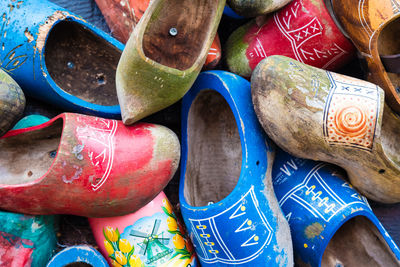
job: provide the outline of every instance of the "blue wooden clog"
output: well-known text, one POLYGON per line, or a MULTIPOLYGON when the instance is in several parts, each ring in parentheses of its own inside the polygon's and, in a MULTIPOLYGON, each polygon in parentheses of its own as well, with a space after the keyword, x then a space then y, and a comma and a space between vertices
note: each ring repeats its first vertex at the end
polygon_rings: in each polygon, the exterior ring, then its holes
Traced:
POLYGON ((3 0, 0 3, 0 13, 2 17, 0 24, 0 68, 6 71, 21 87, 26 95, 45 101, 65 110, 105 117, 120 118, 120 111, 115 86, 115 74, 117 65, 124 46, 119 42, 76 15, 46 0, 27 0, 23 1, 3 0))
POLYGON ((277 149, 272 175, 276 195, 290 225, 296 264, 311 266, 400 266, 400 253, 399 249, 373 213, 365 197, 361 196, 349 183, 342 179, 343 171, 334 165, 297 158, 288 154, 280 149, 277 149))
POLYGON ((179 193, 182 216, 202 266, 293 266, 292 247, 289 228, 278 205, 272 186, 270 174, 272 166, 270 154, 272 151, 267 137, 263 134, 252 106, 250 91, 250 82, 234 74, 222 71, 210 71, 201 73, 191 89, 184 97, 182 107, 182 146, 181 177, 179 193))
POLYGON ((245 18, 237 14, 227 5, 226 5, 224 9, 223 14, 232 18, 237 19, 243 19, 245 18))
POLYGON ((55 216, 31 216, 22 214, 0 211, 0 266, 20 266, 43 267, 50 259, 56 246, 55 220, 55 216))
POLYGON ((92 247, 84 245, 75 246, 69 247, 61 251, 54 256, 48 263, 45 267, 54 267, 77 266, 82 266, 77 264, 80 263, 88 264, 88 266, 99 267, 110 267, 104 258, 97 250, 92 247))

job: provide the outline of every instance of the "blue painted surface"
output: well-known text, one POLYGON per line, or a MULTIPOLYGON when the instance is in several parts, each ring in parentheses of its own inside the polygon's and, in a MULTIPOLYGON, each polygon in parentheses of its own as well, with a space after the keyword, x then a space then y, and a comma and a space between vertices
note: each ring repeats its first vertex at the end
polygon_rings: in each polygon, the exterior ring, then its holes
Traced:
MULTIPOLYGON (((46 22, 56 11, 60 11, 66 16, 64 20, 76 22, 117 48, 122 51, 125 46, 107 34, 70 12, 46 0, 35 0, 14 2, 10 0, 0 1, 0 9, 4 14, 2 25, 0 28, 1 43, 0 56, 0 67, 13 77, 27 95, 45 101, 63 109, 76 112, 83 113, 112 118, 120 118, 120 109, 118 105, 114 106, 104 106, 90 103, 68 93, 62 90, 53 80, 47 70, 44 55, 44 51, 45 39, 38 42, 39 27, 46 24, 46 22), (43 46, 43 50, 38 48, 43 46)), ((53 27, 62 20, 57 20, 52 27, 53 27)))
POLYGON ((243 19, 245 18, 237 14, 227 5, 226 5, 224 9, 224 13, 223 14, 235 19, 243 19))
POLYGON ((41 115, 28 115, 17 122, 16 124, 13 128, 13 130, 18 129, 20 129, 34 126, 39 125, 48 121, 49 121, 49 118, 46 117, 41 115))
POLYGON ((349 183, 339 177, 341 172, 337 167, 329 164, 302 159, 291 156, 277 147, 277 152, 272 173, 273 182, 276 195, 289 223, 291 230, 295 256, 305 263, 309 263, 312 266, 321 266, 321 260, 326 247, 335 233, 343 224, 356 216, 364 216, 370 220, 378 229, 398 259, 400 260, 400 253, 399 249, 373 213, 365 197, 361 196, 349 183), (321 229, 321 233, 311 238, 307 238, 306 229, 310 226, 314 229, 321 229))
POLYGON ((94 267, 110 267, 104 258, 97 250, 92 247, 84 245, 80 246, 73 246, 65 249, 56 254, 48 263, 45 267, 63 267, 68 264, 81 262, 89 264, 94 267))
POLYGON ((265 186, 264 181, 268 164, 268 152, 272 152, 269 141, 260 126, 253 109, 250 91, 250 83, 239 76, 225 71, 210 71, 201 73, 192 87, 183 99, 182 108, 182 149, 181 172, 179 195, 182 215, 190 236, 191 236, 202 266, 239 266, 275 266, 277 257, 281 259, 280 263, 284 265, 288 260, 284 250, 278 247, 275 232, 278 225, 276 213, 270 208, 268 198, 262 193, 265 189, 266 194, 274 194, 271 190, 265 186), (192 103, 201 90, 214 90, 222 95, 229 105, 234 115, 240 136, 242 151, 242 164, 240 176, 235 188, 225 199, 205 207, 194 207, 189 205, 185 199, 184 194, 185 174, 188 149, 187 130, 188 113, 192 103), (250 219, 253 227, 248 227, 247 223, 250 219))

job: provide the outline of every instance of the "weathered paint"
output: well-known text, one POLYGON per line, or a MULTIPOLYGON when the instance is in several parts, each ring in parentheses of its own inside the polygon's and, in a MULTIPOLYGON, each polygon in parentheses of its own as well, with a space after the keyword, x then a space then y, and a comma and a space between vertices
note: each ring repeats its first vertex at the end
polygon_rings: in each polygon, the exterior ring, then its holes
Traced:
POLYGON ((386 94, 386 100, 391 108, 398 113, 400 112, 400 95, 398 90, 399 86, 399 74, 388 74, 380 59, 380 55, 387 55, 398 54, 397 38, 398 26, 396 26, 400 17, 400 2, 396 0, 333 0, 332 3, 334 13, 338 14, 337 19, 365 60, 368 67, 368 80, 378 85, 384 89, 386 94), (385 32, 386 29, 393 34, 385 32))
POLYGON ((53 216, 32 216, 20 214, 1 211, 0 214, 0 266, 9 267, 9 266, 38 267, 45 266, 56 248, 55 217, 53 216))
POLYGON ((127 43, 119 62, 117 70, 116 83, 118 98, 121 108, 122 119, 125 124, 131 124, 178 101, 188 91, 198 75, 203 65, 219 24, 225 4, 225 0, 219 0, 215 7, 215 16, 208 26, 209 31, 201 51, 197 52, 198 57, 192 66, 184 70, 181 70, 163 65, 151 59, 144 54, 142 44, 144 34, 148 25, 158 18, 160 10, 165 0, 153 0, 145 14, 139 22, 127 43))
POLYGON ((64 124, 60 143, 53 163, 45 175, 34 181, 24 184, 4 185, 0 186, 0 207, 9 210, 30 214, 71 214, 89 217, 101 217, 122 215, 137 210, 156 196, 167 184, 177 169, 180 155, 179 141, 174 133, 165 127, 151 124, 141 123, 128 127, 119 121, 69 113, 63 113, 48 122, 38 126, 8 132, 0 140, 5 142, 9 138, 17 138, 39 129, 44 129, 58 120, 63 120, 64 124))
POLYGON ((63 21, 73 21, 85 29, 87 29, 104 40, 104 44, 110 45, 119 51, 123 50, 124 46, 116 40, 79 17, 56 5, 51 2, 44 0, 17 1, 11 0, 0 1, 0 9, 2 13, 2 18, 0 30, 0 68, 7 72, 21 87, 26 95, 45 101, 64 109, 67 110, 96 115, 104 117, 120 118, 120 109, 118 105, 112 106, 105 106, 91 103, 68 93, 58 86, 49 73, 44 56, 46 44, 49 34, 56 24, 63 21))
MULTIPOLYGON (((272 164, 273 158, 271 154, 273 150, 269 139, 263 132, 258 122, 251 103, 250 82, 234 74, 223 71, 209 71, 201 73, 192 87, 183 99, 182 108, 182 146, 181 177, 179 195, 182 215, 202 266, 218 266, 222 265, 249 266, 293 266, 292 244, 288 225, 277 202, 272 186, 271 177, 272 164), (196 132, 196 128, 190 128, 188 123, 189 111, 198 95, 211 90, 220 94, 226 101, 233 114, 240 137, 242 156, 240 175, 234 188, 228 196, 217 202, 204 206, 194 206, 190 204, 187 196, 189 191, 187 181, 194 177, 189 177, 192 173, 188 171, 188 157, 190 142, 197 142, 188 138, 188 131, 196 132)), ((200 182, 207 177, 199 177, 200 182)), ((210 183, 210 191, 215 190, 210 183)))
POLYGON ((123 216, 106 218, 90 218, 89 222, 95 238, 100 250, 109 263, 114 266, 114 262, 126 267, 147 266, 181 267, 194 266, 198 266, 196 256, 193 247, 173 209, 165 194, 162 191, 157 197, 139 210, 134 213, 123 216))
POLYGON ((252 77, 252 92, 255 109, 260 121, 268 135, 280 146, 294 155, 299 157, 333 163, 342 167, 348 172, 350 181, 362 194, 376 201, 388 203, 395 203, 400 201, 400 183, 398 178, 400 174, 400 159, 398 153, 400 149, 397 137, 400 130, 400 119, 392 113, 391 109, 384 106, 384 93, 382 89, 371 83, 309 66, 291 59, 280 56, 272 56, 261 62, 255 70, 252 77), (345 130, 337 125, 350 123, 356 127, 345 130), (349 117, 341 117, 342 112, 347 112, 351 106, 349 117), (365 117, 368 122, 365 128, 362 120, 356 119, 365 117), (349 99, 337 103, 337 99, 349 99), (335 116, 331 116, 331 112, 338 112, 335 116), (308 99, 313 99, 311 107, 308 99), (281 116, 275 115, 278 110, 281 116), (292 94, 288 94, 291 87, 292 94), (333 109, 332 104, 336 105, 333 109))
POLYGON ((277 10, 288 4, 292 0, 251 0, 253 1, 245 0, 228 0, 229 6, 239 15, 245 17, 255 17, 268 14, 277 10))
MULTIPOLYGON (((277 147, 272 174, 272 179, 276 195, 280 205, 290 225, 292 236, 296 263, 302 266, 321 266, 321 262, 324 253, 333 236, 347 222, 357 217, 365 217, 375 225, 381 238, 388 245, 383 249, 393 254, 400 261, 400 250, 373 213, 366 198, 362 196, 344 179, 343 170, 333 165, 294 157, 277 147)), ((379 257, 379 255, 372 255, 371 257, 379 257)))
MULTIPOLYGON (((149 5, 150 0, 95 0, 105 19, 114 37, 125 44, 128 40, 135 27, 140 20, 149 5)), ((218 35, 218 32, 215 37, 204 64, 204 68, 211 69, 215 67, 219 62, 221 58, 221 47, 218 35)))
POLYGON ((25 106, 25 97, 23 92, 19 86, 7 73, 0 69, 0 136, 1 136, 11 129, 18 119, 22 116, 25 106))
POLYGON ((330 70, 336 70, 348 63, 354 57, 355 49, 351 42, 345 38, 332 19, 322 0, 295 0, 274 14, 264 19, 264 21, 254 20, 239 28, 228 38, 226 51, 228 67, 232 71, 242 76, 249 77, 254 69, 260 61, 269 56, 274 55, 281 55, 289 57, 313 66, 330 70))
POLYGON ((104 258, 97 250, 90 246, 84 245, 80 245, 78 246, 74 246, 66 248, 59 252, 47 263, 46 267, 58 267, 67 266, 80 263, 85 263, 90 265, 88 266, 99 267, 109 267, 109 266, 104 258))

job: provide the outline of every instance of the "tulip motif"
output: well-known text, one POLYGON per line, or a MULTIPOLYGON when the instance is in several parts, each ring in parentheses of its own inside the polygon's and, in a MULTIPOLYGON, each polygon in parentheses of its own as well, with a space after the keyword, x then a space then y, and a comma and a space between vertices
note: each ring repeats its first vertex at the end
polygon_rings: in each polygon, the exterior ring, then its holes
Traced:
POLYGON ((132 248, 132 246, 127 239, 120 239, 119 242, 119 247, 120 251, 124 253, 128 253, 131 252, 132 248))
POLYGON ((175 248, 180 249, 184 249, 185 245, 185 241, 181 235, 180 234, 176 234, 173 238, 173 241, 175 248))
POLYGON ((105 232, 104 234, 108 239, 111 242, 117 242, 118 240, 118 235, 114 229, 113 227, 107 226, 104 231, 105 232))
POLYGON ((131 267, 141 267, 143 263, 142 262, 140 258, 136 255, 132 255, 130 258, 129 263, 131 267))
POLYGON ((120 264, 123 265, 127 264, 127 260, 125 255, 120 251, 116 251, 115 254, 116 261, 120 264))
POLYGON ((112 255, 114 253, 114 249, 111 243, 106 240, 104 240, 104 245, 108 254, 108 255, 112 255))
POLYGON ((178 228, 177 222, 175 218, 171 217, 168 217, 167 222, 167 226, 169 231, 173 232, 177 230, 178 228))

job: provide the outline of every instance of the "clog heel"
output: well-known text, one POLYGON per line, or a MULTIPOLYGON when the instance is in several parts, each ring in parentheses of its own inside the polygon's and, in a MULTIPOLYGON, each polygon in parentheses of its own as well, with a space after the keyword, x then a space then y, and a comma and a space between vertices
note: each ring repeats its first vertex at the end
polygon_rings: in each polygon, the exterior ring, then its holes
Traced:
POLYGON ((64 110, 72 111, 105 117, 120 118, 120 111, 115 86, 115 72, 123 47, 121 43, 74 14, 46 0, 33 0, 25 1, 1 0, 0 9, 2 16, 0 31, 1 38, 0 43, 0 67, 8 73, 21 87, 26 95, 46 102, 64 110))
POLYGON ((227 63, 230 71, 245 77, 250 77, 252 72, 259 62, 268 56, 279 55, 290 57, 304 63, 317 67, 330 70, 336 70, 343 66, 353 59, 355 52, 355 48, 348 39, 344 36, 331 17, 324 3, 324 0, 294 0, 280 10, 269 16, 265 17, 259 17, 240 27, 231 34, 226 44, 226 53, 227 63))
POLYGON ((295 261, 298 266, 379 266, 383 267, 400 266, 400 250, 373 213, 366 198, 362 196, 346 181, 341 178, 345 176, 343 170, 334 165, 293 157, 277 147, 272 174, 274 188, 280 205, 290 225, 294 249, 295 261))
POLYGON ((7 73, 0 69, 0 136, 4 135, 7 131, 11 129, 18 120, 22 117, 26 102, 25 96, 23 92, 19 86, 7 73))
POLYGON ((216 33, 217 29, 225 4, 225 0, 206 1, 200 0, 153 0, 134 30, 125 47, 118 65, 116 80, 118 98, 121 108, 122 119, 125 124, 131 124, 178 101, 189 89, 198 75, 206 59, 207 55, 216 33))
POLYGON ((78 114, 64 113, 47 122, 33 127, 9 131, 0 140, 0 208, 27 214, 70 214, 88 217, 103 217, 123 215, 137 210, 153 199, 168 183, 176 171, 180 155, 180 147, 178 139, 172 131, 165 127, 152 124, 141 123, 128 127, 120 121, 106 119, 78 114))
POLYGON ((181 176, 179 194, 182 215, 202 266, 293 266, 292 244, 288 225, 277 202, 272 185, 271 176, 272 163, 270 141, 264 134, 258 122, 251 103, 250 82, 234 74, 222 71, 210 71, 201 73, 193 86, 183 99, 182 114, 182 147, 181 176))
POLYGON ((398 113, 400 113, 400 46, 398 40, 400 29, 400 1, 396 0, 361 0, 357 1, 347 0, 329 0, 332 7, 333 13, 337 18, 339 24, 352 41, 358 50, 360 56, 366 64, 368 69, 368 80, 378 85, 385 90, 385 98, 390 107, 398 113))
POLYGON ((256 113, 263 127, 269 136, 281 147, 295 156, 304 158, 329 162, 341 166, 347 171, 351 183, 364 195, 376 201, 388 203, 395 203, 400 201, 400 144, 398 136, 400 129, 400 118, 392 112, 390 108, 384 105, 384 91, 376 85, 365 81, 315 68, 283 56, 273 56, 266 59, 259 64, 252 76, 252 94, 256 113))

